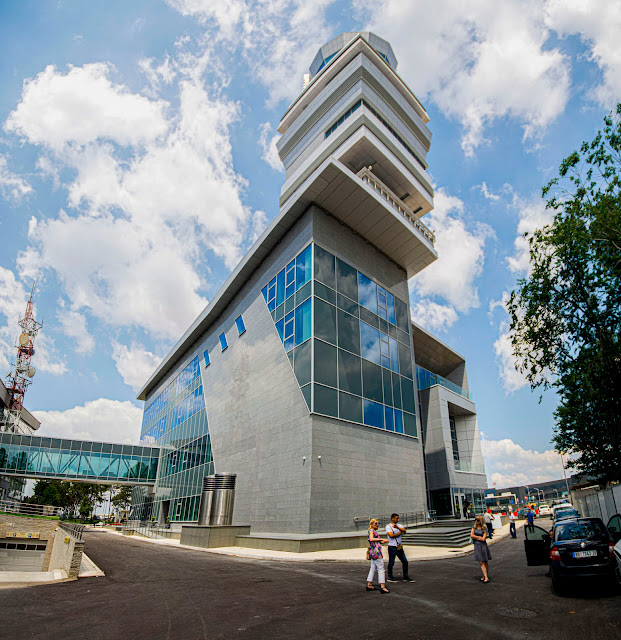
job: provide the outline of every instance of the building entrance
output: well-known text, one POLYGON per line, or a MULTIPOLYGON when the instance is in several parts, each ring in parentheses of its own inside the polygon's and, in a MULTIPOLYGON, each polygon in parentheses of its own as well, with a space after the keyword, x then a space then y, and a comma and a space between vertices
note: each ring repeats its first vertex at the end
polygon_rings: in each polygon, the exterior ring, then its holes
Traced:
POLYGON ((170 508, 170 500, 162 500, 161 505, 158 522, 160 524, 166 524, 168 520, 169 516, 170 508))
POLYGON ((455 493, 454 496, 454 501, 455 507, 454 511, 455 513, 455 517, 459 519, 463 519, 467 518, 467 507, 468 505, 465 494, 461 493, 455 493))

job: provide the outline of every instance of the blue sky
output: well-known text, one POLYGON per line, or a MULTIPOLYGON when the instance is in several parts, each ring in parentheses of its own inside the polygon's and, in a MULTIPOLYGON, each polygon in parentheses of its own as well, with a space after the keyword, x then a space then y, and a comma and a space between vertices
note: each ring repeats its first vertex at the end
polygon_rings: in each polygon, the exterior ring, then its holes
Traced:
POLYGON ((606 0, 411 1, 242 1, 176 0, 92 3, 31 1, 0 3, 0 243, 0 372, 8 372, 20 314, 35 276, 37 316, 45 318, 34 362, 38 371, 25 403, 43 422, 42 433, 132 442, 138 439, 142 407, 134 395, 276 212, 283 175, 274 148, 279 118, 302 87, 302 77, 320 45, 341 32, 370 29, 391 43, 399 62, 398 72, 427 108, 433 137, 428 162, 436 190, 436 208, 424 221, 436 231, 439 260, 411 282, 413 317, 467 357, 470 387, 476 402, 489 479, 500 486, 559 477, 559 458, 550 450, 555 396, 532 394, 512 366, 503 299, 529 267, 521 235, 549 220, 540 197, 541 187, 556 174, 560 160, 595 133, 621 93, 621 67, 617 41, 621 26, 621 2, 606 0))

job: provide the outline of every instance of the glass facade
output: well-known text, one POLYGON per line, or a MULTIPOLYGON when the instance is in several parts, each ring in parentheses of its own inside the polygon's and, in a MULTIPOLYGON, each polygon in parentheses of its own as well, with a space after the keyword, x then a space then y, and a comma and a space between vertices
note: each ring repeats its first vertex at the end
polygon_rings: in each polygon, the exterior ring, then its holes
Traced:
MULTIPOLYGON (((162 457, 158 474, 155 497, 149 495, 139 487, 134 490, 132 501, 132 517, 143 519, 159 518, 162 502, 166 502, 166 518, 172 521, 190 521, 197 520, 203 476, 213 473, 213 463, 204 394, 200 370, 200 361, 197 355, 170 384, 145 408, 141 438, 141 444, 155 444, 162 449, 162 457)), ((209 365, 209 353, 204 351, 205 366, 209 365)))
POLYGON ((125 482, 153 484, 156 478, 160 450, 158 448, 42 437, 17 434, 2 433, 0 437, 0 473, 15 471, 21 471, 33 478, 51 478, 71 480, 87 480, 93 482, 120 483, 125 482))
POLYGON ((412 436, 417 436, 409 315, 407 305, 376 282, 316 244, 310 244, 261 290, 310 411, 316 413, 412 436))

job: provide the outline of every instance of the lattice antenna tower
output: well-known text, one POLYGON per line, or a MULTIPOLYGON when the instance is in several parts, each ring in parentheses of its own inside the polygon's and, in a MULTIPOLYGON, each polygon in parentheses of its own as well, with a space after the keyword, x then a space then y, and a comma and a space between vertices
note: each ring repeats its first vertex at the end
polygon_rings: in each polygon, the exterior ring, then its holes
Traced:
POLYGON ((16 341, 17 356, 13 366, 13 371, 5 376, 8 382, 6 386, 9 396, 9 403, 0 419, 0 431, 9 432, 20 432, 20 418, 23 406, 23 401, 26 390, 31 383, 36 371, 30 362, 35 352, 34 347, 34 341, 43 324, 34 319, 33 310, 33 298, 35 283, 33 282, 31 293, 26 306, 25 315, 17 322, 22 330, 16 341))

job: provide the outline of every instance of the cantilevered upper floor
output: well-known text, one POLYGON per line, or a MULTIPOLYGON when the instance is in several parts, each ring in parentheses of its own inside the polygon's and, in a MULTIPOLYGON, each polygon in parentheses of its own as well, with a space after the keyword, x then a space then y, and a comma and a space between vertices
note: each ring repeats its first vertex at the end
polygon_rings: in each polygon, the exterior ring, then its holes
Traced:
POLYGON ((286 179, 281 191, 280 203, 282 210, 294 206, 297 202, 318 204, 377 247, 413 276, 437 258, 434 248, 435 235, 419 218, 433 209, 433 189, 427 171, 426 155, 430 147, 431 135, 427 125, 429 118, 419 101, 396 73, 396 59, 388 43, 371 33, 347 33, 335 38, 320 49, 311 67, 312 79, 282 118, 279 129, 283 135, 278 144, 279 154, 286 168, 286 179))

